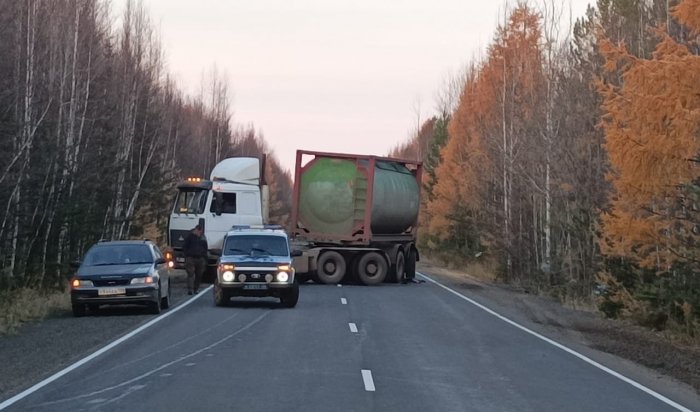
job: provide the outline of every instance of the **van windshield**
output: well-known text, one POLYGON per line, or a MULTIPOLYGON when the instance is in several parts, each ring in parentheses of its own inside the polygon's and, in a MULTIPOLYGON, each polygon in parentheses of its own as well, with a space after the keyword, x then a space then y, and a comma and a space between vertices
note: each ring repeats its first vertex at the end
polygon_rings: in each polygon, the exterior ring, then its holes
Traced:
POLYGON ((191 189, 180 189, 174 203, 173 213, 179 213, 200 214, 204 213, 205 209, 208 190, 200 189, 191 189))
POLYGON ((276 236, 246 235, 227 236, 224 248, 224 255, 279 256, 289 256, 287 241, 284 237, 276 236))

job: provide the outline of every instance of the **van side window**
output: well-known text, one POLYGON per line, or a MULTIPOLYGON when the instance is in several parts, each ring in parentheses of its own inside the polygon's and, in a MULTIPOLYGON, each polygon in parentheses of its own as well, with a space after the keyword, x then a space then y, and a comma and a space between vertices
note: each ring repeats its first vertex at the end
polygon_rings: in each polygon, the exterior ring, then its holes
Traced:
POLYGON ((210 208, 210 212, 216 212, 217 202, 220 202, 221 208, 222 213, 227 214, 233 214, 237 213, 236 202, 236 193, 225 193, 213 191, 213 197, 212 202, 210 208))

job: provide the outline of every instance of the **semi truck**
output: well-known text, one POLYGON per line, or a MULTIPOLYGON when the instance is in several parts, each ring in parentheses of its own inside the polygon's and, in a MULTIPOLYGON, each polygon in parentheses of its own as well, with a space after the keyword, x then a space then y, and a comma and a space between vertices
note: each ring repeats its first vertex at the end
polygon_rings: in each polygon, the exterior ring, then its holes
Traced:
POLYGON ((334 284, 353 278, 367 285, 375 285, 384 281, 403 282, 414 278, 416 262, 420 259, 416 244, 417 224, 420 202, 422 163, 414 161, 374 156, 318 152, 299 150, 296 155, 295 175, 292 204, 291 224, 292 248, 301 251, 301 256, 294 257, 293 263, 298 279, 303 281, 308 279, 327 284, 334 284))
POLYGON ((217 262, 221 252, 224 236, 236 225, 259 225, 267 222, 269 197, 268 188, 264 181, 264 170, 265 156, 261 159, 250 157, 237 157, 224 159, 213 168, 208 179, 200 177, 189 177, 177 184, 177 192, 169 219, 168 236, 168 249, 166 253, 176 268, 184 268, 185 257, 182 250, 185 238, 194 227, 198 225, 203 228, 203 232, 207 239, 209 251, 207 259, 207 277, 213 279, 216 273, 217 262))

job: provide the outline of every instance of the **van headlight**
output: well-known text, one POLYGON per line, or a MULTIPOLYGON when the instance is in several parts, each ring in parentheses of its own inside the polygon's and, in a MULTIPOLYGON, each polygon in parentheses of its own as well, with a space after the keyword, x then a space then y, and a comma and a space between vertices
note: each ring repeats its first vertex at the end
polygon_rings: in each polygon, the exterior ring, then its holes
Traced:
POLYGON ((224 272, 223 271, 222 277, 223 281, 227 282, 231 282, 234 281, 235 276, 233 272, 229 270, 224 272))

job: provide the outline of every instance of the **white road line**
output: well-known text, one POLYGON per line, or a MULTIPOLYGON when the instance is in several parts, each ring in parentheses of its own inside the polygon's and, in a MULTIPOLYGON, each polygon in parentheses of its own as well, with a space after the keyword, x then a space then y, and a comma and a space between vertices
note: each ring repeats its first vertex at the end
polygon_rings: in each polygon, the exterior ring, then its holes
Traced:
POLYGON ((371 370, 361 370, 363 380, 365 389, 367 391, 373 392, 375 391, 375 387, 372 376, 371 370))
POLYGON ((341 304, 346 305, 347 303, 347 302, 346 298, 341 298, 341 304))
POLYGON ((152 320, 82 359, 31 387, 9 399, 0 403, 0 411, 10 406, 47 385, 55 381, 61 377, 87 363, 115 347, 159 322, 174 314, 185 307, 189 305, 209 291, 214 286, 209 286, 198 294, 176 307, 152 320))
POLYGON ((343 286, 341 284, 337 284, 337 287, 341 288, 343 286))
POLYGON ((351 332, 353 333, 357 333, 358 331, 357 327, 355 323, 349 323, 349 327, 351 332))
POLYGON ((490 314, 509 324, 550 344, 572 355, 597 368, 619 379, 644 392, 662 402, 682 412, 692 412, 692 410, 687 408, 668 398, 641 384, 603 365, 576 351, 513 321, 485 306, 446 286, 431 278, 424 274, 416 272, 426 280, 444 289, 490 314))

